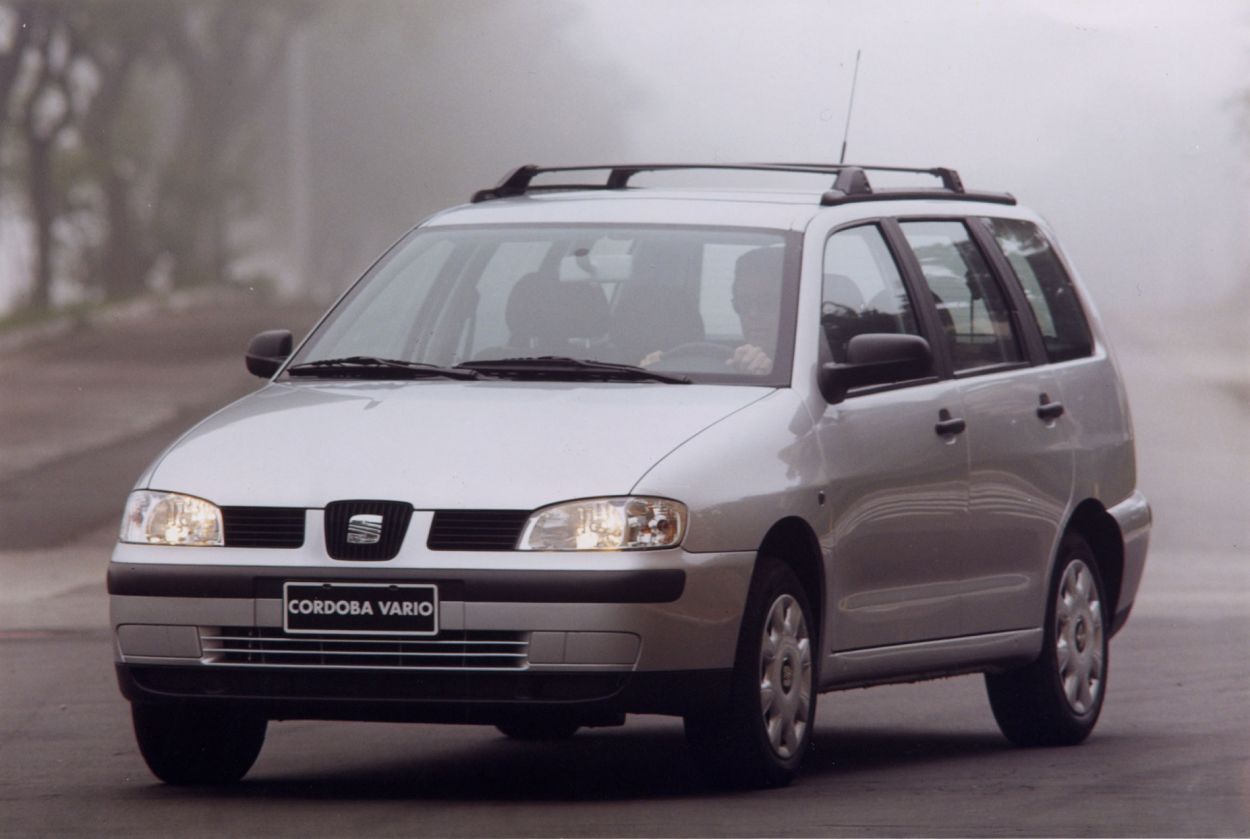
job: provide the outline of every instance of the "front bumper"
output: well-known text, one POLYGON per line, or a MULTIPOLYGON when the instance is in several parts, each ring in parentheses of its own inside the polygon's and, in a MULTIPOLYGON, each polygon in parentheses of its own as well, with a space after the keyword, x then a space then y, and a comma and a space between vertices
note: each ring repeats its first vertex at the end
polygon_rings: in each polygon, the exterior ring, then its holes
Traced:
POLYGON ((583 725, 610 724, 626 713, 684 714, 693 710, 723 706, 730 688, 731 670, 704 669, 685 671, 555 673, 547 672, 493 673, 266 670, 131 664, 116 664, 118 682, 124 696, 133 702, 148 704, 192 702, 243 708, 271 719, 299 719, 476 724, 492 724, 525 715, 559 714, 562 718, 579 720, 583 725))
POLYGON ((107 573, 118 676, 123 693, 135 702, 208 701, 245 705, 275 718, 374 719, 485 722, 518 710, 559 707, 588 719, 623 712, 680 713, 720 701, 726 693, 755 555, 746 552, 693 554, 679 550, 610 554, 447 554, 366 563, 336 561, 299 551, 177 548, 119 544, 107 573), (435 584, 438 588, 439 635, 427 638, 290 635, 283 630, 283 585, 292 582, 435 584))

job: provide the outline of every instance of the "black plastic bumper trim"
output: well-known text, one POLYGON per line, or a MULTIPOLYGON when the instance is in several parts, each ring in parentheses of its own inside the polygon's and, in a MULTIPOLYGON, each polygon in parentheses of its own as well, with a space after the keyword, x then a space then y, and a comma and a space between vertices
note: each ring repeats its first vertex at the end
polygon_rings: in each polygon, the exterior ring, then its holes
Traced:
POLYGON ((400 568, 331 568, 323 569, 241 566, 111 564, 107 574, 108 591, 111 595, 204 598, 281 598, 284 581, 434 583, 440 587, 440 599, 473 602, 575 603, 661 603, 677 601, 685 589, 685 572, 680 569, 652 569, 621 571, 443 570, 400 568))
POLYGON ((694 710, 721 707, 728 699, 732 674, 729 669, 606 673, 426 673, 315 671, 194 666, 115 665, 121 693, 130 701, 143 704, 206 703, 231 706, 259 713, 273 719, 309 719, 374 721, 491 723, 518 712, 562 709, 561 713, 592 720, 618 713, 686 714, 694 710))

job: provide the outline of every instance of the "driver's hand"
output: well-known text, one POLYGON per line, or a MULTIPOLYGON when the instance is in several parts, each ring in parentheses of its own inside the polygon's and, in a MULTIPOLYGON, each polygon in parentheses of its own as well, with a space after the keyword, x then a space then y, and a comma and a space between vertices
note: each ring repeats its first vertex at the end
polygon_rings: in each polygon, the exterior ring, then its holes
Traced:
POLYGON ((657 350, 650 353, 641 360, 638 366, 645 367, 649 367, 657 363, 663 357, 663 351, 657 350))
POLYGON ((752 375, 764 375, 772 371, 773 361, 762 349, 754 345, 746 344, 736 348, 733 354, 725 363, 736 371, 752 375))

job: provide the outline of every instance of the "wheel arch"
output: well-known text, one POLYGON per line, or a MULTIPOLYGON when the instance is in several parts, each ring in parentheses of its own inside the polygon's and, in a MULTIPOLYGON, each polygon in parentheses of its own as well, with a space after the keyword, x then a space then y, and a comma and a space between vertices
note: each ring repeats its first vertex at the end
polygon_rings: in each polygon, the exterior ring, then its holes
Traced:
MULTIPOLYGON (((1116 620, 1124 575, 1124 546, 1122 534, 1115 520, 1100 502, 1091 498, 1080 503, 1074 511, 1065 529, 1065 533, 1076 533, 1083 537, 1093 551, 1110 604, 1107 612, 1112 621, 1116 620)), ((1112 623, 1110 630, 1112 635, 1118 631, 1123 621, 1112 623)))
POLYGON ((825 572, 818 538, 810 525, 803 519, 793 516, 777 521, 769 530, 762 542, 759 551, 760 556, 771 556, 783 562, 793 570, 807 594, 815 623, 812 634, 812 638, 820 638, 824 627, 825 615, 825 572))

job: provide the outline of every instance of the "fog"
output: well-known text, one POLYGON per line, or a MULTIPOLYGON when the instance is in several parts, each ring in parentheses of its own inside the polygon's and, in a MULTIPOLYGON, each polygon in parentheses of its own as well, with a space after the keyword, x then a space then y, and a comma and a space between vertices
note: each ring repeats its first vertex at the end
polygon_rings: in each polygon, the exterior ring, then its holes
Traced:
POLYGON ((839 152, 856 49, 863 49, 847 159, 881 164, 942 165, 958 168, 968 186, 1009 190, 1049 218, 1099 298, 1169 305, 1199 297, 1209 300, 1247 291, 1247 144, 1244 104, 1250 77, 1249 7, 1242 3, 847 3, 645 2, 594 5, 584 27, 598 54, 626 62, 645 95, 630 112, 628 154, 645 158, 832 160, 839 152))
POLYGON ((341 286, 371 253, 421 215, 495 181, 512 165, 624 161, 836 160, 841 146, 856 50, 863 55, 849 137, 849 162, 957 167, 969 187, 1010 191, 1050 220, 1104 309, 1241 302, 1249 289, 1246 95, 1250 89, 1250 13, 1244 3, 928 3, 754 2, 738 0, 637 0, 625 3, 542 1, 493 5, 490 15, 442 5, 436 32, 408 6, 373 7, 374 21, 392 16, 366 47, 343 34, 344 16, 323 20, 309 40, 316 55, 335 54, 335 61, 321 64, 314 134, 332 124, 308 194, 312 203, 347 201, 372 217, 368 242, 318 282, 341 286), (402 62, 405 26, 415 28, 420 18, 428 28, 402 62), (367 212, 370 203, 386 207, 387 217, 367 212))
MULTIPOLYGON (((1050 220, 1109 319, 1176 306, 1242 308, 1250 291, 1250 193, 1246 163, 1250 156, 1250 6, 1219 0, 1183 6, 1165 2, 872 2, 712 0, 477 0, 471 3, 338 0, 319 5, 293 40, 257 124, 262 164, 250 210, 232 217, 237 276, 270 276, 283 290, 330 296, 345 288, 387 245, 426 215, 467 198, 517 165, 644 161, 836 160, 842 143, 856 52, 863 51, 849 136, 848 162, 957 168, 970 188, 1010 191, 1050 220)), ((19 198, 0 194, 0 308, 19 299, 31 236, 22 224, 19 198)), ((64 301, 72 278, 59 279, 64 301)))

